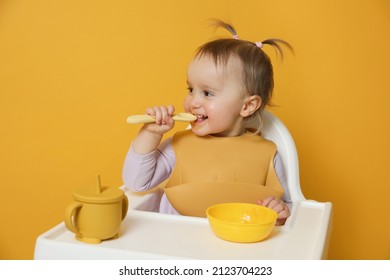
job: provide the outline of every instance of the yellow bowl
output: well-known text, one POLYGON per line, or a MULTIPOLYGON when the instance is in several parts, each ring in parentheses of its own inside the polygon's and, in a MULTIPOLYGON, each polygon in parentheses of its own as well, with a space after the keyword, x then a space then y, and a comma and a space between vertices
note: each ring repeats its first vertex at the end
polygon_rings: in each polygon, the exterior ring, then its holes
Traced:
POLYGON ((213 205, 206 210, 207 217, 210 225, 216 236, 222 239, 234 242, 248 243, 261 241, 268 237, 274 227, 277 217, 277 213, 271 209, 260 205, 244 203, 223 203, 221 204, 213 205))

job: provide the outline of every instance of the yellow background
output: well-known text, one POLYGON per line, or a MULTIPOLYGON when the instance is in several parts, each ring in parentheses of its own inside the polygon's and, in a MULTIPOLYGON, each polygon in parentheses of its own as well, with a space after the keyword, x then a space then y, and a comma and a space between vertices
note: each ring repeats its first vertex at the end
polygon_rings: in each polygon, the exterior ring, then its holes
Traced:
POLYGON ((295 47, 296 56, 288 55, 282 64, 269 47, 264 47, 274 62, 276 87, 274 102, 279 106, 271 109, 287 125, 296 141, 301 166, 301 184, 306 198, 334 202, 334 225, 329 255, 330 259, 390 259, 389 205, 390 146, 390 0, 324 0, 320 1, 286 0, 273 1, 265 0, 220 1, 200 0, 178 1, 84 0, 29 0, 11 1, 2 0, 0 4, 0 211, 0 259, 32 259, 36 237, 63 220, 64 210, 72 199, 71 192, 77 187, 94 184, 96 174, 101 173, 103 185, 120 186, 122 162, 129 146, 139 127, 126 124, 125 119, 130 114, 143 113, 147 106, 172 103, 180 110, 186 89, 186 66, 198 45, 225 33, 213 31, 208 25, 208 18, 218 18, 231 21, 236 27, 241 38, 256 41, 272 37, 284 38, 295 47))

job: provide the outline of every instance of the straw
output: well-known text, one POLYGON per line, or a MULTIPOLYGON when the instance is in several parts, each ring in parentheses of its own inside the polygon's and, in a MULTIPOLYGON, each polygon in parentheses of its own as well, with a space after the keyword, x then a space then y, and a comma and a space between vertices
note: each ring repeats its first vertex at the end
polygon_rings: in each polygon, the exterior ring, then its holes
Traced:
POLYGON ((101 182, 100 175, 97 175, 97 187, 96 185, 97 188, 96 189, 98 194, 102 193, 101 192, 101 182))

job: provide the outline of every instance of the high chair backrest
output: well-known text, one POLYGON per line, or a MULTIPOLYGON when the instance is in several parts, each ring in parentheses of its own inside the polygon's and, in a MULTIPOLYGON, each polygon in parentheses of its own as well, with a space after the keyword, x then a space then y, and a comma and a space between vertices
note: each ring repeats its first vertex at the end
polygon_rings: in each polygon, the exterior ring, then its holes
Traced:
POLYGON ((284 167, 286 173, 288 189, 290 193, 291 200, 294 201, 306 200, 301 190, 300 184, 299 171, 299 165, 297 152, 295 144, 293 139, 289 131, 285 125, 275 115, 268 111, 263 111, 263 124, 262 135, 263 137, 272 141, 277 145, 277 149, 282 159, 284 167))

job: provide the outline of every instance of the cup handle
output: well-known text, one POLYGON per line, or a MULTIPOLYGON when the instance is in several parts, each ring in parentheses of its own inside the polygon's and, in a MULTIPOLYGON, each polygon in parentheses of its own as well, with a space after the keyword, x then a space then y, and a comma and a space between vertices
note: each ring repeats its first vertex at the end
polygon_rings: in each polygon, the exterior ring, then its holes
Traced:
POLYGON ((72 202, 67 208, 65 214, 65 224, 68 229, 76 234, 80 234, 78 229, 76 225, 74 223, 75 217, 74 217, 76 210, 82 207, 84 205, 78 202, 72 202))
POLYGON ((122 201, 122 222, 123 220, 126 216, 128 211, 128 199, 126 195, 124 195, 122 201))

